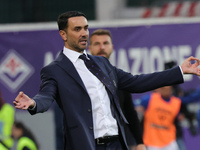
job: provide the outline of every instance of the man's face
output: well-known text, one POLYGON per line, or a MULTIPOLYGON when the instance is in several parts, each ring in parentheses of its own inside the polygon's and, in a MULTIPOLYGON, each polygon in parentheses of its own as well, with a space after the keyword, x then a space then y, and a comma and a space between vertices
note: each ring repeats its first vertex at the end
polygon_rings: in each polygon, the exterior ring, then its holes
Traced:
POLYGON ((163 96, 162 97, 166 98, 170 98, 172 94, 173 91, 173 87, 171 86, 167 86, 159 88, 158 92, 161 92, 159 93, 163 96))
POLYGON ((65 31, 61 30, 60 33, 60 34, 62 38, 65 42, 65 47, 70 48, 68 49, 74 50, 78 52, 82 52, 83 50, 87 48, 89 33, 88 27, 88 23, 86 18, 82 16, 77 16, 79 17, 72 17, 68 19, 68 27, 65 31))
POLYGON ((23 135, 23 133, 22 129, 17 128, 14 124, 12 128, 12 136, 14 139, 18 139, 19 137, 23 135))
POLYGON ((111 36, 105 35, 93 35, 90 40, 91 42, 89 48, 89 50, 92 55, 103 56, 109 59, 110 56, 113 50, 113 46, 112 41, 110 37, 111 36))

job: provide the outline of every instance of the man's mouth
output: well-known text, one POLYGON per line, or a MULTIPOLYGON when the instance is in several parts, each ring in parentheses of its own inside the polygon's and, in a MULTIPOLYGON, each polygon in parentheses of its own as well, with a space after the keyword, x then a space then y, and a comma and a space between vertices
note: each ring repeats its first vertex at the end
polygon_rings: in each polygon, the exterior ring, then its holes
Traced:
POLYGON ((80 40, 80 42, 82 45, 86 45, 87 44, 87 40, 86 39, 84 40, 80 40))

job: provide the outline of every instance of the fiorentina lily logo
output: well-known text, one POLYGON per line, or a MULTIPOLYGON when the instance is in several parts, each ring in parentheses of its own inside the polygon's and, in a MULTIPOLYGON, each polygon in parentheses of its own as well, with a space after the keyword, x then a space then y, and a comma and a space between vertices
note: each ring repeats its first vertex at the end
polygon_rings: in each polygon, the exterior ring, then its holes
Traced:
POLYGON ((14 50, 10 50, 6 55, 1 61, 0 66, 0 78, 1 80, 12 92, 16 92, 25 82, 33 73, 34 72, 34 68, 21 56, 14 50))

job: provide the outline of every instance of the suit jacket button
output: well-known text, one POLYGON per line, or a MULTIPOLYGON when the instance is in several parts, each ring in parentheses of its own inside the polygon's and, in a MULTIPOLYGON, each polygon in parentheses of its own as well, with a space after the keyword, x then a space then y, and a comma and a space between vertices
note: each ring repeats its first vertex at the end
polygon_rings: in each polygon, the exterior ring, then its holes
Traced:
POLYGON ((93 130, 93 127, 89 127, 90 130, 93 130))
POLYGON ((91 109, 88 109, 88 112, 91 112, 91 109))

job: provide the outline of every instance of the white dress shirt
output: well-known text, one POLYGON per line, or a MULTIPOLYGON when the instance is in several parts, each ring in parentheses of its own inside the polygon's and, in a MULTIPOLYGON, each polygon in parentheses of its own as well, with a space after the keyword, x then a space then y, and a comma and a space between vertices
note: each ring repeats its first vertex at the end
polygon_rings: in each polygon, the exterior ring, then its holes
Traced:
MULTIPOLYGON (((73 50, 68 49, 64 46, 63 52, 66 57, 68 57, 75 67, 83 82, 86 88, 88 93, 91 100, 92 108, 93 123, 94 129, 94 135, 95 139, 103 136, 110 135, 118 135, 118 128, 116 120, 113 117, 111 111, 110 104, 110 100, 104 85, 100 81, 97 77, 92 74, 85 65, 84 61, 78 57, 82 54, 73 50)), ((86 54, 87 57, 86 51, 83 52, 86 54)))

